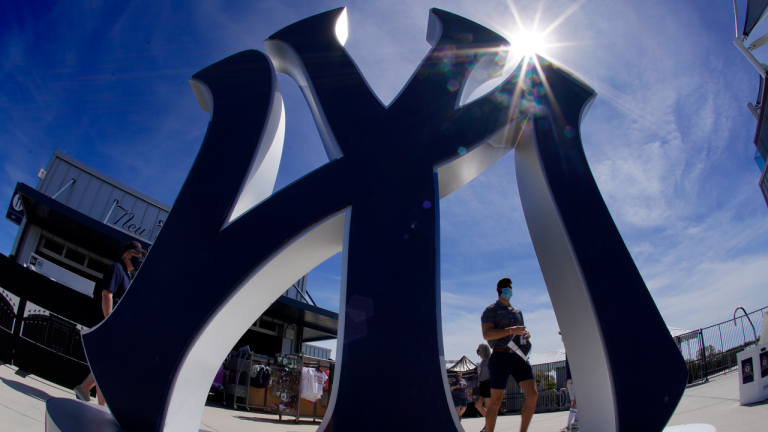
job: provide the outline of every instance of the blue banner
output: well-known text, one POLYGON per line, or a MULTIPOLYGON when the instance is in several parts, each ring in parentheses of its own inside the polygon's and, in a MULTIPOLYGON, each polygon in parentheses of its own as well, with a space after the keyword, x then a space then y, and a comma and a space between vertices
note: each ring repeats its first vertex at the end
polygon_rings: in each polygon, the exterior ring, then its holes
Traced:
POLYGON ((20 195, 17 189, 14 192, 13 196, 6 214, 6 219, 15 224, 20 226, 24 218, 24 212, 22 204, 20 195))

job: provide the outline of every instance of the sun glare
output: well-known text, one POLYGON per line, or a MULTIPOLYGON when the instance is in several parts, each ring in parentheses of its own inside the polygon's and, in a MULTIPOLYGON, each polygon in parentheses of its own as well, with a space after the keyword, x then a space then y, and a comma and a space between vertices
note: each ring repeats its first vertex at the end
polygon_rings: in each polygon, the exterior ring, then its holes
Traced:
POLYGON ((532 32, 522 31, 512 37, 512 50, 518 55, 524 55, 528 56, 536 54, 543 54, 544 50, 546 46, 544 38, 542 34, 532 32))

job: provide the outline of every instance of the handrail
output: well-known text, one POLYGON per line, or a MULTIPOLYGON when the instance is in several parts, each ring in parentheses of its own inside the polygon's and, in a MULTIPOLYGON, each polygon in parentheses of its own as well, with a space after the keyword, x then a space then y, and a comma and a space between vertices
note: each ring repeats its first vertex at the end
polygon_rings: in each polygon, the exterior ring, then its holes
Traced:
POLYGON ((745 309, 740 306, 735 309, 734 314, 734 326, 736 326, 736 321, 735 323, 736 315, 737 311, 740 309, 743 311, 744 315, 748 320, 753 329, 753 331, 755 338, 755 340, 756 344, 758 340, 755 328, 745 309))

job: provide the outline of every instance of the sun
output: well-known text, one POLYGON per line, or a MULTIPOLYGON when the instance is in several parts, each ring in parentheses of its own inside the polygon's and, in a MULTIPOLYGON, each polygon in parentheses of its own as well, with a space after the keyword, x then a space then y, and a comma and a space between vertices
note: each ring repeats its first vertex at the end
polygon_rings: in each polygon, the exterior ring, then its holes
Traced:
POLYGON ((546 43, 543 34, 529 31, 522 31, 512 36, 511 45, 512 51, 519 56, 529 56, 537 54, 543 54, 546 47, 546 43))

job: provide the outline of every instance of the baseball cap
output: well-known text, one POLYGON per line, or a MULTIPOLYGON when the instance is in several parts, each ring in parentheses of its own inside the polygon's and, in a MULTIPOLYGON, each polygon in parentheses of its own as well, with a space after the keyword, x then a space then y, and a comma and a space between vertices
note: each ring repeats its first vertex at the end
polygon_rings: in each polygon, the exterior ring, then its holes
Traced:
POLYGON ((122 251, 123 255, 124 253, 132 250, 140 253, 145 254, 148 252, 142 248, 139 242, 135 241, 132 241, 125 244, 122 251))

